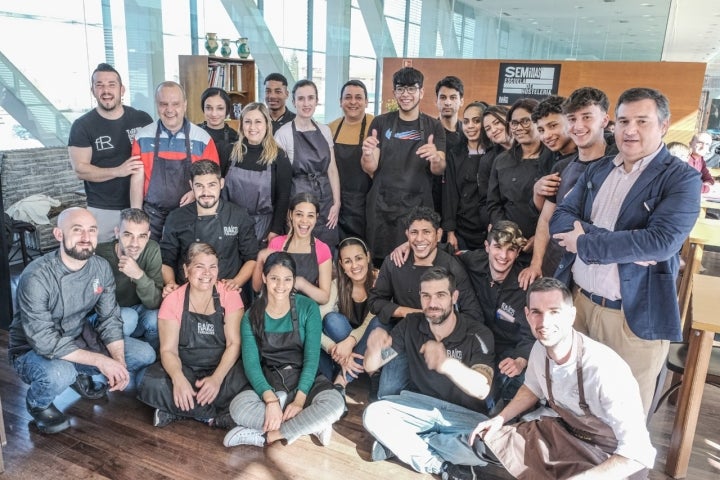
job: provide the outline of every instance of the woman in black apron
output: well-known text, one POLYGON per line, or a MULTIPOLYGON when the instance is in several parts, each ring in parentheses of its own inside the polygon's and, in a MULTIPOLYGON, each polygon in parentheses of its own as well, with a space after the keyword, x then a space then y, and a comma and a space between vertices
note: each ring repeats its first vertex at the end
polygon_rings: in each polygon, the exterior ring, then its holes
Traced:
POLYGON ((317 374, 320 349, 321 317, 317 304, 307 297, 294 293, 295 272, 296 266, 292 256, 284 252, 274 252, 267 259, 263 268, 263 291, 243 320, 241 328, 243 364, 252 388, 245 390, 233 399, 230 408, 233 421, 239 426, 228 432, 223 442, 225 446, 248 445, 265 446, 280 440, 288 445, 303 435, 314 434, 323 446, 328 446, 332 432, 332 424, 340 418, 344 407, 343 398, 324 376, 317 374))
POLYGON ((205 121, 198 125, 206 131, 212 138, 215 143, 219 156, 222 174, 223 178, 228 170, 230 154, 234 143, 238 141, 238 133, 225 123, 232 109, 232 102, 229 96, 225 90, 215 87, 210 87, 203 92, 201 96, 201 106, 204 115, 205 121))
POLYGON ((254 292, 259 292, 263 285, 262 274, 266 258, 273 252, 284 251, 291 254, 297 266, 297 277, 295 285, 297 291, 309 297, 322 306, 330 300, 332 277, 332 255, 329 246, 312 235, 317 221, 319 207, 317 199, 311 193, 302 193, 293 197, 290 202, 288 216, 290 227, 289 234, 273 238, 269 243, 268 248, 259 252, 252 280, 254 292))
POLYGON ((314 235, 333 248, 339 240, 337 225, 341 202, 339 177, 334 155, 330 129, 325 125, 318 124, 312 119, 318 102, 318 92, 315 84, 308 80, 300 80, 293 88, 293 102, 297 112, 293 121, 280 128, 275 134, 276 141, 287 153, 292 165, 293 174, 292 197, 300 193, 311 193, 315 195, 320 205, 318 220, 314 230, 314 235))
POLYGON ((189 247, 184 268, 188 283, 177 289, 166 297, 159 311, 160 361, 149 367, 138 389, 138 399, 155 408, 153 424, 158 427, 163 427, 176 420, 190 418, 223 428, 235 427, 228 413, 229 405, 234 396, 246 387, 247 383, 240 359, 240 322, 244 309, 237 291, 227 290, 217 279, 218 270, 217 255, 210 245, 202 243, 194 243, 189 247))
POLYGON ((225 177, 224 198, 246 209, 255 222, 255 231, 257 239, 263 247, 276 236, 283 234, 286 220, 292 182, 292 168, 286 154, 277 144, 272 134, 269 112, 264 104, 255 102, 248 105, 244 108, 239 119, 240 123, 239 141, 234 145, 230 160, 230 166, 225 177))

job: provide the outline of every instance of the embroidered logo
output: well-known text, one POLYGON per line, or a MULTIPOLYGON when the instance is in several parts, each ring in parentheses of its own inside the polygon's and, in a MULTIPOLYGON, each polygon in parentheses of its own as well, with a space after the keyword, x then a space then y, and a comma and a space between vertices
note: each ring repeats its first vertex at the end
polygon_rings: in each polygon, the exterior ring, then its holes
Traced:
POLYGON ((136 128, 127 129, 126 132, 128 136, 129 142, 132 144, 135 138, 136 134, 140 129, 142 127, 134 127, 136 128))
POLYGON ((238 234, 239 228, 238 226, 224 226, 224 235, 227 236, 235 236, 238 234))
POLYGON ((515 323, 515 309, 511 306, 503 302, 500 307, 497 311, 497 318, 508 322, 515 323))
POLYGON ((104 289, 102 285, 101 286, 100 281, 97 277, 96 279, 94 279, 92 283, 92 287, 94 294, 99 295, 104 291, 104 289))
POLYGON ((456 359, 457 360, 462 361, 463 358, 463 354, 462 350, 458 349, 454 349, 452 350, 448 349, 447 352, 447 356, 450 358, 456 359))
POLYGON ((215 325, 212 323, 207 323, 199 322, 197 325, 197 333, 201 335, 215 335, 215 325))
POLYGON ((111 142, 111 136, 101 136, 95 139, 95 145, 96 151, 101 151, 113 149, 114 147, 111 142))

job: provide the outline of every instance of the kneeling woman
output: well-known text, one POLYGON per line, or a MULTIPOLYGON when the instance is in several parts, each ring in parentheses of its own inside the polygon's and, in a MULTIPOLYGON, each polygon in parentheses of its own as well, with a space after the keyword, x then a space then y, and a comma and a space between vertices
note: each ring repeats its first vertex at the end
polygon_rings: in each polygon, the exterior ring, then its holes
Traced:
POLYGON ((320 351, 321 319, 317 303, 302 295, 293 293, 295 278, 295 263, 292 257, 283 251, 268 255, 263 268, 263 291, 243 319, 241 327, 243 365, 252 388, 242 392, 231 401, 230 412, 237 427, 228 432, 224 440, 224 446, 248 445, 265 446, 280 440, 288 444, 307 434, 314 434, 323 446, 329 444, 333 423, 339 419, 344 409, 344 399, 325 377, 317 374, 320 351))
POLYGON ((217 282, 218 270, 218 257, 212 246, 204 243, 192 243, 188 250, 184 268, 188 282, 167 296, 163 302, 159 312, 160 362, 149 367, 139 388, 138 399, 155 408, 154 426, 162 427, 175 420, 191 418, 222 428, 229 428, 234 426, 228 413, 228 407, 234 396, 246 387, 247 383, 240 360, 240 322, 244 311, 239 292, 226 289, 223 284, 217 282))

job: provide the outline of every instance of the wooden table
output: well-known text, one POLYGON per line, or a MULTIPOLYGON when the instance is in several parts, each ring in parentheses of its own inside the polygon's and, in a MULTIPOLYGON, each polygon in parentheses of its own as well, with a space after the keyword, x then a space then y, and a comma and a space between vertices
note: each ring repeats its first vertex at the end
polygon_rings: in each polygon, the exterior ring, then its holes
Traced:
POLYGON ((665 472, 674 478, 682 478, 686 477, 701 402, 715 333, 720 333, 720 317, 717 313, 718 307, 717 295, 720 290, 720 277, 695 274, 693 281, 693 318, 689 335, 689 347, 684 375, 667 457, 665 472))
POLYGON ((699 218, 692 230, 683 248, 683 257, 686 263, 679 288, 678 295, 680 309, 681 323, 684 327, 687 320, 692 292, 692 283, 693 275, 699 272, 704 251, 704 246, 715 246, 720 247, 720 220, 699 218))

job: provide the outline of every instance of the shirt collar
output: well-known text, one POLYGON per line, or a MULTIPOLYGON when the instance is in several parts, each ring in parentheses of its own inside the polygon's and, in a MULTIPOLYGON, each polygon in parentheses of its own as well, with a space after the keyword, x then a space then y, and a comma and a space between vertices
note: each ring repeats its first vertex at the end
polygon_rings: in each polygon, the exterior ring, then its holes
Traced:
MULTIPOLYGON (((664 148, 664 144, 661 142, 660 146, 651 154, 643 158, 639 161, 634 163, 630 173, 640 170, 643 170, 649 165, 652 160, 654 160, 661 150, 664 148)), ((613 160, 613 164, 618 167, 623 165, 623 157, 620 152, 613 160)))

